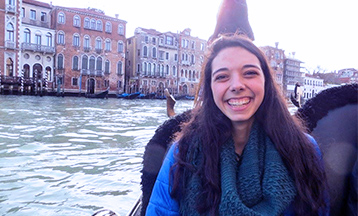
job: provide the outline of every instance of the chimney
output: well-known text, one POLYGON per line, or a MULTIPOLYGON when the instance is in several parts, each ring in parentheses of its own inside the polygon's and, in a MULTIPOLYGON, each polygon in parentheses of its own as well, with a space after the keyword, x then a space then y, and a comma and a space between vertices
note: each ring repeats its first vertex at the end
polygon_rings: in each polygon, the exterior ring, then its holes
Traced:
POLYGON ((275 42, 275 46, 277 50, 278 48, 278 46, 279 42, 275 42))
POLYGON ((115 18, 118 19, 119 14, 115 14, 115 18))
POLYGON ((292 52, 293 58, 295 58, 295 52, 292 52))

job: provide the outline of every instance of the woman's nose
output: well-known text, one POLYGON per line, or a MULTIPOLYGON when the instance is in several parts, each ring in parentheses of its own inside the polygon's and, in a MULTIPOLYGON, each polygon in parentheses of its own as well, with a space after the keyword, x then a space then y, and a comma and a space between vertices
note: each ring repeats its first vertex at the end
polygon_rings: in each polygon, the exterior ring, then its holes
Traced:
POLYGON ((245 86, 242 80, 239 76, 235 76, 231 81, 230 86, 230 91, 234 92, 238 92, 244 90, 245 86))

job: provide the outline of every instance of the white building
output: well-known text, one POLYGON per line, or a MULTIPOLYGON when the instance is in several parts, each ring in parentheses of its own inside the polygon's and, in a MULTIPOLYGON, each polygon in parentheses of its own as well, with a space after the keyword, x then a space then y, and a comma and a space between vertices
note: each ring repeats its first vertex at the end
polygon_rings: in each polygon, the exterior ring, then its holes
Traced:
POLYGON ((307 74, 305 74, 304 81, 304 93, 303 95, 304 99, 309 99, 315 96, 320 92, 325 89, 323 79, 307 74))

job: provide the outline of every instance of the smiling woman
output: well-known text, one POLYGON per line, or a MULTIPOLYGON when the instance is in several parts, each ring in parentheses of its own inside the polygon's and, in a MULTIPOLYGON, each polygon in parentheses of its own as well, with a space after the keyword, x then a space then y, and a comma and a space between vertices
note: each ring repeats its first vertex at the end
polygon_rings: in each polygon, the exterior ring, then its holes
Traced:
POLYGON ((169 151, 158 175, 147 210, 147 215, 165 215, 170 212, 174 215, 241 215, 260 214, 267 215, 326 215, 328 211, 326 180, 320 157, 320 152, 314 139, 305 134, 298 120, 291 116, 274 80, 264 54, 247 38, 234 34, 220 37, 212 42, 203 68, 201 94, 191 114, 191 119, 184 125, 175 142, 169 151))
POLYGON ((231 120, 233 127, 236 132, 234 133, 234 138, 236 145, 235 152, 241 155, 249 133, 252 124, 254 120, 254 115, 264 99, 264 90, 265 78, 258 59, 255 55, 240 47, 230 47, 220 51, 212 63, 212 76, 211 87, 215 103, 221 111, 225 115, 231 120), (245 136, 235 136, 239 134, 245 134, 245 136))

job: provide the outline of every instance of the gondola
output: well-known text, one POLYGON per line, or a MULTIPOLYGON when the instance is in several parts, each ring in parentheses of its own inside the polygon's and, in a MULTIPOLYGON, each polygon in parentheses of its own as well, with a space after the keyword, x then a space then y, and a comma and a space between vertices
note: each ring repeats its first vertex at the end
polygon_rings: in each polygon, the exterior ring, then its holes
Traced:
POLYGON ((86 97, 89 98, 97 98, 108 99, 109 88, 108 88, 104 91, 99 93, 93 94, 86 94, 86 97))

